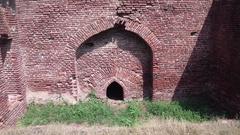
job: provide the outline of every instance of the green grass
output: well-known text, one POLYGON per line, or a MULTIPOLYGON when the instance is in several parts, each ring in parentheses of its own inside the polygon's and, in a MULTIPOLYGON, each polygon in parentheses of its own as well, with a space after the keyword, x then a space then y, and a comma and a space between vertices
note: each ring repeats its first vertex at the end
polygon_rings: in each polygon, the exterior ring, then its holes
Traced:
POLYGON ((28 108, 27 112, 21 121, 21 124, 26 125, 39 125, 57 122, 64 123, 84 123, 84 122, 92 124, 95 123, 104 123, 112 119, 110 118, 114 115, 112 109, 104 103, 99 100, 95 99, 90 99, 90 100, 86 102, 82 102, 75 105, 66 105, 68 104, 60 105, 55 105, 51 103, 44 105, 31 104, 28 108))
POLYGON ((146 114, 141 107, 141 103, 139 102, 129 102, 128 105, 127 109, 123 110, 118 111, 120 112, 115 112, 115 114, 114 118, 112 122, 116 125, 125 126, 132 126, 139 122, 141 118, 148 116, 146 114))
POLYGON ((43 125, 51 123, 77 123, 100 124, 112 125, 127 126, 133 126, 139 123, 152 117, 157 117, 163 119, 171 119, 184 120, 194 122, 200 122, 214 119, 218 117, 224 117, 224 115, 217 115, 207 106, 199 104, 190 104, 186 102, 170 102, 172 103, 164 102, 152 102, 148 101, 136 102, 138 101, 127 102, 128 107, 125 109, 116 109, 112 108, 108 105, 100 100, 93 97, 88 101, 79 103, 75 105, 70 105, 66 104, 60 105, 55 105, 51 103, 44 105, 32 104, 28 106, 28 110, 24 117, 20 121, 20 125, 26 126, 33 125, 43 125))
POLYGON ((155 116, 157 116, 164 119, 170 119, 185 120, 193 122, 200 122, 205 121, 210 119, 211 118, 207 115, 203 115, 199 112, 197 111, 193 111, 189 109, 186 109, 181 106, 179 102, 173 102, 169 103, 163 102, 150 102, 146 105, 149 113, 155 116))

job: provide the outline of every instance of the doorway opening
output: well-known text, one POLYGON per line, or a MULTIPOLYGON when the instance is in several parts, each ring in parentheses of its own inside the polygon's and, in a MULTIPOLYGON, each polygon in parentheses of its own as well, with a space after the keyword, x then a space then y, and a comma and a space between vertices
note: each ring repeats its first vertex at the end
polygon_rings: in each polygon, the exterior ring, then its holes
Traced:
POLYGON ((107 88, 107 96, 109 99, 116 100, 124 100, 124 95, 122 86, 116 82, 114 82, 110 84, 107 88))

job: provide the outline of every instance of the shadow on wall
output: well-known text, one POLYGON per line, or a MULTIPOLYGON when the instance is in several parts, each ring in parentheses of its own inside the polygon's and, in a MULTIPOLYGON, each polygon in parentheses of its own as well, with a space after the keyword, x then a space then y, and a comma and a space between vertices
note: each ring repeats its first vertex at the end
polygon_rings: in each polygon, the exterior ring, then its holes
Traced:
POLYGON ((224 107, 232 111, 232 113, 240 113, 240 0, 234 0, 230 1, 223 1, 216 4, 217 6, 216 12, 217 14, 212 22, 215 24, 213 35, 214 33, 214 50, 217 67, 215 81, 217 86, 212 92, 212 97, 217 101, 224 107))
POLYGON ((6 35, 1 35, 0 40, 0 46, 1 60, 3 61, 0 61, 4 64, 7 54, 7 53, 10 49, 11 48, 11 44, 12 40, 7 38, 9 37, 6 35))
MULTIPOLYGON (((193 51, 176 89, 172 100, 182 100, 182 97, 185 97, 185 100, 200 99, 196 102, 199 103, 207 101, 206 104, 210 104, 214 108, 223 108, 235 115, 235 114, 240 112, 240 103, 239 105, 240 97, 240 44, 240 0, 234 0, 230 1, 228 0, 222 0, 218 1, 214 1, 206 19, 203 26, 201 31, 198 34, 198 39, 193 51)), ((195 32, 190 34, 196 34, 195 32)))
MULTIPOLYGON (((152 70, 153 66, 152 62, 153 56, 151 48, 149 46, 141 37, 134 33, 129 31, 126 31, 122 25, 121 26, 116 24, 114 28, 106 30, 91 37, 82 44, 79 47, 76 52, 76 57, 77 59, 81 58, 84 54, 91 52, 95 49, 96 49, 105 45, 106 44, 101 44, 95 47, 94 43, 91 41, 94 41, 100 37, 100 38, 104 38, 105 36, 109 36, 109 32, 111 35, 111 32, 123 33, 140 41, 145 44, 144 49, 145 47, 144 52, 140 53, 136 53, 135 50, 123 45, 124 46, 118 45, 118 48, 124 51, 130 52, 130 54, 137 58, 141 63, 141 65, 143 72, 143 95, 145 99, 150 99, 152 98, 153 80, 152 70), (144 59, 148 58, 147 59, 147 60, 144 59)), ((124 60, 127 61, 127 59, 124 60)))

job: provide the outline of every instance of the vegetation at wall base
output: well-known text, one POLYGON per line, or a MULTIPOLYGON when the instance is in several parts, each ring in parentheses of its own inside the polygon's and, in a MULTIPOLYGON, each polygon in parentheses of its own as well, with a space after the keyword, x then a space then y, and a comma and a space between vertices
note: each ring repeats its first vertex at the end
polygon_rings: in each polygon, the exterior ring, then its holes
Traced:
POLYGON ((112 126, 112 125, 123 126, 133 126, 151 118, 166 119, 173 119, 182 121, 199 122, 218 119, 219 118, 224 118, 227 116, 225 112, 216 112, 212 109, 206 104, 202 104, 191 102, 158 102, 144 101, 140 101, 122 102, 128 106, 124 109, 115 109, 109 105, 109 104, 98 99, 93 96, 88 101, 84 102, 79 102, 78 104, 74 105, 65 104, 57 105, 50 103, 43 105, 33 103, 28 106, 28 110, 24 117, 19 122, 21 126, 43 125, 57 123, 65 123, 63 124, 78 123, 76 124, 86 123, 91 125, 102 124, 112 126))

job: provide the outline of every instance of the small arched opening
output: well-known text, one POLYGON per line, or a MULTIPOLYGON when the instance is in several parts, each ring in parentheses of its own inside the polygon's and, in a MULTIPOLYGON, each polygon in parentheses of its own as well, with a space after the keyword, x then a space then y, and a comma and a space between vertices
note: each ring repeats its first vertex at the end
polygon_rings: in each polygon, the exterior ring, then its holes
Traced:
POLYGON ((107 88, 107 93, 106 93, 108 98, 114 100, 124 100, 124 98, 123 89, 121 85, 116 82, 114 82, 110 84, 107 88))

